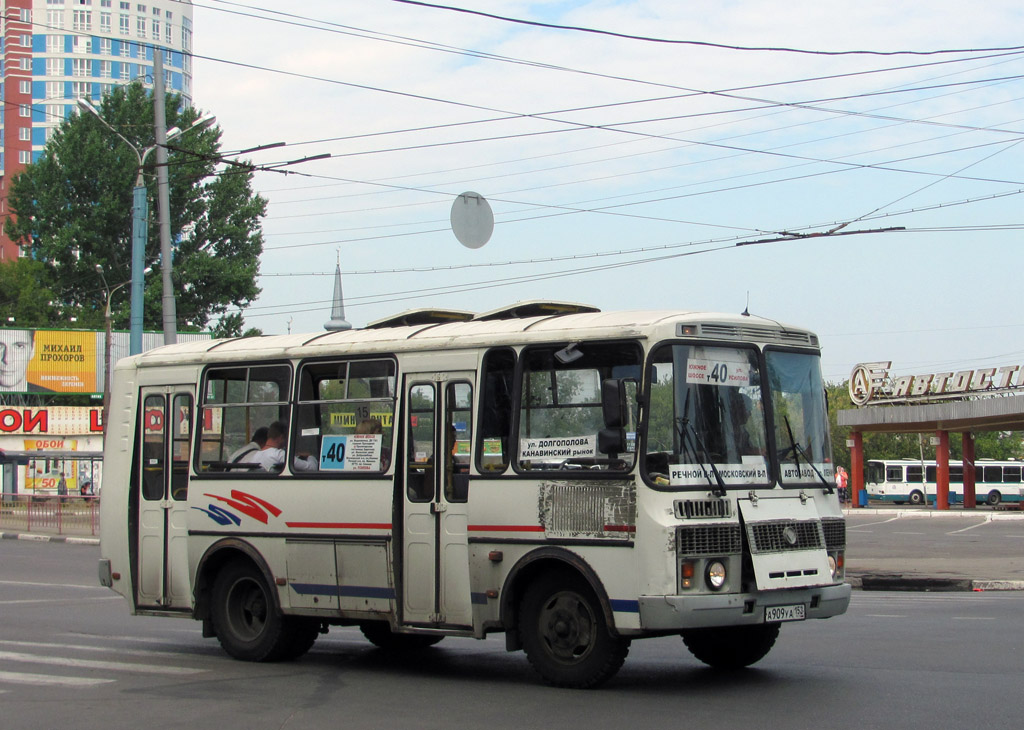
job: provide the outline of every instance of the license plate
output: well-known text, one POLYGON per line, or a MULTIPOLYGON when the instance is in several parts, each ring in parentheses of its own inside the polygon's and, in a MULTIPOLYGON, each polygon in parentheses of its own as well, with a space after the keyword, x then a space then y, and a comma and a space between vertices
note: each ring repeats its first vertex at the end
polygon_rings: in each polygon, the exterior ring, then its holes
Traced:
POLYGON ((765 608, 765 622, 770 623, 796 621, 801 621, 806 619, 804 603, 794 605, 770 606, 765 608))

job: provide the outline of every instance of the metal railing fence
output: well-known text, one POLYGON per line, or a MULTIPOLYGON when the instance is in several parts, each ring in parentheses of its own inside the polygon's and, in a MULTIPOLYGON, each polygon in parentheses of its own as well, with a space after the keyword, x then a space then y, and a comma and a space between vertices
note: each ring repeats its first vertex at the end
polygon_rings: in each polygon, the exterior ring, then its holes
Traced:
POLYGON ((99 536, 99 496, 51 496, 41 497, 29 495, 16 495, 4 494, 0 500, 0 530, 30 533, 79 536, 99 536))

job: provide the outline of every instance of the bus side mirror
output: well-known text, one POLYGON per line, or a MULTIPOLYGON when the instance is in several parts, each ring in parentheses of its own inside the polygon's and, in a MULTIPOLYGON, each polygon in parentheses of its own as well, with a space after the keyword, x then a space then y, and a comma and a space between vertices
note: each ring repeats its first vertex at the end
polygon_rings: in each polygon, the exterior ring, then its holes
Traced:
POLYGON ((601 399, 604 425, 608 428, 624 428, 626 424, 627 404, 625 381, 621 379, 603 379, 601 386, 601 399))
POLYGON ((598 432, 598 451, 614 458, 619 454, 626 451, 626 436, 625 429, 627 414, 627 397, 624 379, 603 379, 601 386, 601 395, 602 411, 605 428, 598 432))

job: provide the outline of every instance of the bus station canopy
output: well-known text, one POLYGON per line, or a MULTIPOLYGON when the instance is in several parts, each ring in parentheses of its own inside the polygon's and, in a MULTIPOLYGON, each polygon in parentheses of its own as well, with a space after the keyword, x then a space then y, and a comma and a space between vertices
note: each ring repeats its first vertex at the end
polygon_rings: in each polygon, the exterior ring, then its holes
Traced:
POLYGON ((916 433, 937 431, 958 432, 981 431, 1015 431, 1024 430, 1024 396, 1009 395, 971 400, 913 405, 879 405, 839 411, 837 415, 837 425, 847 427, 856 432, 916 433))

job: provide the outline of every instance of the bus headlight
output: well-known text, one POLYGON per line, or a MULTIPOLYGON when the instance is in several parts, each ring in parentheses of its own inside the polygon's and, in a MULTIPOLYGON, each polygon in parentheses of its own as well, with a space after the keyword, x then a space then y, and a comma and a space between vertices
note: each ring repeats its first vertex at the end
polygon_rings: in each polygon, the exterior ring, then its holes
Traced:
POLYGON ((712 590, 717 591, 722 589, 726 583, 727 573, 725 563, 719 560, 713 560, 708 562, 705 571, 705 581, 708 587, 712 590))
POLYGON ((834 555, 829 553, 828 562, 831 576, 833 580, 838 580, 843 576, 844 558, 842 551, 834 555))

